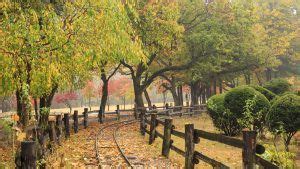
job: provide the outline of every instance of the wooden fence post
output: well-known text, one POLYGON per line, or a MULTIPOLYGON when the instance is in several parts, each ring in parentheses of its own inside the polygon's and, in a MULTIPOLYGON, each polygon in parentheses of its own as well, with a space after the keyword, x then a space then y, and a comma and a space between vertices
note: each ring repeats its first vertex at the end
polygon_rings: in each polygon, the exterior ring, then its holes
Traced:
POLYGON ((69 118, 69 114, 67 113, 64 114, 64 118, 65 132, 65 137, 68 138, 70 137, 70 127, 69 118))
POLYGON ((151 115, 150 130, 149 143, 150 145, 154 142, 156 134, 156 123, 157 115, 156 113, 152 113, 151 115))
POLYGON ((103 117, 104 111, 103 112, 102 107, 100 107, 100 109, 98 113, 98 116, 99 120, 98 120, 102 125, 103 121, 103 117))
POLYGON ((84 108, 84 121, 83 119, 84 125, 85 130, 88 126, 88 108, 84 108))
POLYGON ((246 169, 254 169, 255 167, 255 163, 256 145, 256 135, 257 135, 255 131, 248 131, 244 130, 243 133, 243 137, 244 145, 242 153, 243 163, 243 168, 246 169))
POLYGON ((194 158, 194 149, 195 145, 194 140, 194 124, 186 124, 185 127, 185 169, 193 169, 194 167, 194 162, 193 164, 194 158))
POLYGON ((47 123, 49 123, 49 130, 48 128, 49 133, 49 137, 51 142, 56 143, 57 141, 57 137, 55 127, 55 121, 53 120, 51 120, 47 123))
POLYGON ((162 149, 162 155, 168 158, 169 156, 170 149, 171 143, 171 134, 173 125, 172 124, 172 120, 173 122, 172 118, 166 118, 165 121, 164 131, 164 135, 162 149))
POLYGON ((145 135, 145 127, 146 129, 145 121, 145 117, 146 119, 145 114, 145 110, 141 110, 140 117, 141 118, 140 125, 140 131, 143 136, 145 135))
POLYGON ((22 141, 21 144, 21 168, 30 169, 35 169, 36 167, 36 162, 37 158, 36 157, 35 146, 35 142, 33 141, 22 141))
POLYGON ((57 140, 60 145, 60 140, 62 133, 62 115, 57 115, 56 118, 56 128, 57 140))
POLYGON ((78 133, 78 122, 79 124, 78 119, 78 112, 79 111, 75 110, 73 115, 74 125, 74 133, 78 133))
POLYGON ((117 109, 116 112, 117 116, 117 120, 120 120, 120 107, 121 106, 117 105, 117 109))

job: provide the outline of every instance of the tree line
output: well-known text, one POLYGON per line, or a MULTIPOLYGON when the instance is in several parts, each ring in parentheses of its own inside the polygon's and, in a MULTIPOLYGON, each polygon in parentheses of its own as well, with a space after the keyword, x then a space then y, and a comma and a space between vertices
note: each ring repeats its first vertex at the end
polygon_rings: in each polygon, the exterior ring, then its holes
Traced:
POLYGON ((299 0, 288 1, 284 0, 275 1, 269 0, 213 0, 209 1, 197 0, 129 0, 125 1, 113 0, 79 0, 61 1, 57 0, 23 1, 10 1, 0 2, 0 96, 6 96, 15 95, 17 100, 17 112, 24 126, 28 125, 34 106, 36 110, 36 116, 40 123, 49 115, 49 110, 55 94, 59 91, 73 91, 83 88, 94 76, 98 76, 102 82, 102 95, 100 109, 105 110, 107 102, 109 81, 117 72, 130 77, 132 81, 135 104, 139 107, 145 106, 143 96, 151 106, 151 102, 147 90, 155 82, 160 81, 160 85, 166 90, 171 92, 175 105, 183 105, 183 86, 189 86, 191 91, 191 105, 203 103, 212 95, 243 83, 248 84, 257 83, 261 85, 265 82, 277 77, 298 74, 299 71, 295 65, 299 62, 300 25, 299 14, 299 0), (32 98, 35 104, 30 104, 32 98))

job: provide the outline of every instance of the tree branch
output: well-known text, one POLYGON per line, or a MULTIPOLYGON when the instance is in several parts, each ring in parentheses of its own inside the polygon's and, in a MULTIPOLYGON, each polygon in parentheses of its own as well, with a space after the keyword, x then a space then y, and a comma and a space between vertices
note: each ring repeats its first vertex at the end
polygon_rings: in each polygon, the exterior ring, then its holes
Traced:
POLYGON ((190 62, 185 65, 176 66, 172 66, 166 67, 155 72, 149 77, 147 81, 145 81, 145 83, 141 86, 144 88, 148 87, 153 81, 156 78, 162 74, 169 71, 179 71, 188 69, 193 63, 194 62, 190 62))
POLYGON ((127 67, 130 71, 132 76, 134 77, 135 75, 134 76, 134 71, 133 66, 131 66, 128 64, 123 60, 120 61, 120 62, 123 66, 127 67))
POLYGON ((121 65, 121 63, 119 63, 117 67, 116 67, 112 73, 112 74, 109 75, 107 79, 108 80, 115 74, 121 65))

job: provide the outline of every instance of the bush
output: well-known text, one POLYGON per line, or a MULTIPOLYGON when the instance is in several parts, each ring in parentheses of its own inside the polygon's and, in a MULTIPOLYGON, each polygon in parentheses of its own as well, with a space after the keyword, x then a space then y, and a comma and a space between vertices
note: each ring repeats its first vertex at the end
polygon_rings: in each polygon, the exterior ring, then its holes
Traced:
POLYGON ((270 107, 270 103, 266 97, 264 95, 252 88, 247 86, 239 86, 241 87, 234 88, 229 91, 225 96, 224 100, 224 104, 225 108, 229 109, 240 122, 238 122, 242 125, 246 127, 250 127, 250 125, 254 125, 252 126, 257 130, 261 131, 262 128, 265 122, 265 116, 268 111, 270 107))
POLYGON ((295 159, 296 154, 294 153, 283 151, 278 151, 278 149, 276 146, 272 145, 265 144, 263 145, 266 149, 265 153, 261 155, 262 157, 268 161, 269 161, 280 167, 285 168, 296 168, 294 161, 295 159))
POLYGON ((291 85, 287 80, 283 79, 274 79, 270 81, 265 84, 264 87, 269 90, 278 95, 281 94, 282 94, 290 90, 291 89, 291 85))
POLYGON ((273 100, 276 96, 273 92, 263 87, 255 85, 251 85, 253 86, 249 86, 255 89, 257 91, 264 95, 269 101, 273 100))
POLYGON ((219 95, 215 95, 210 98, 207 103, 207 106, 209 114, 212 119, 215 126, 217 128, 225 133, 225 135, 230 136, 234 136, 238 134, 239 134, 242 129, 242 126, 238 123, 237 118, 233 115, 235 114, 231 113, 228 109, 225 109, 224 104, 224 100, 225 94, 221 94, 219 95))
POLYGON ((277 98, 276 99, 273 103, 271 108, 267 116, 267 120, 270 131, 277 134, 283 134, 286 148, 286 150, 288 150, 288 146, 290 143, 291 139, 295 133, 299 130, 300 130, 300 96, 298 96, 294 94, 287 94, 277 98))

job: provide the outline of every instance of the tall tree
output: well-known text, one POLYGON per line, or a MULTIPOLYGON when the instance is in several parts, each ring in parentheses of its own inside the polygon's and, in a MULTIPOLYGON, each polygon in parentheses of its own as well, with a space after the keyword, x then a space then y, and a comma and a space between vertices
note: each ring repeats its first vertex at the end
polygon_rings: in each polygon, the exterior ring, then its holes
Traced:
POLYGON ((132 79, 134 88, 135 98, 135 102, 138 107, 143 107, 144 104, 142 95, 153 81, 160 75, 166 72, 185 69, 189 66, 183 63, 179 65, 165 65, 180 55, 177 54, 183 51, 182 34, 184 30, 177 22, 180 16, 178 4, 174 1, 162 1, 140 0, 135 3, 129 1, 125 4, 127 13, 130 19, 131 24, 135 31, 132 37, 138 38, 141 42, 143 52, 146 57, 146 60, 142 60, 137 64, 131 63, 130 61, 126 60, 121 61, 122 65, 127 68, 132 79))

